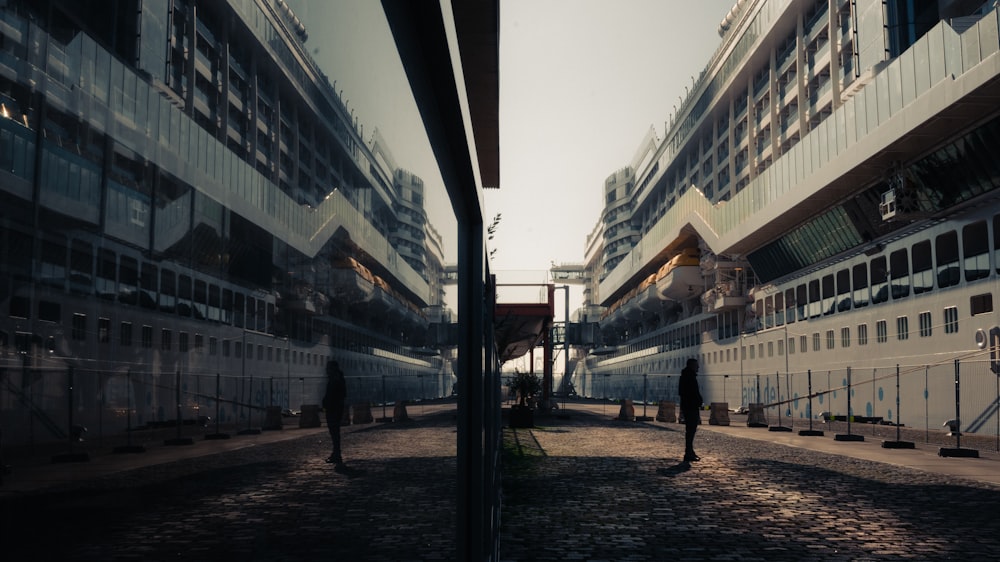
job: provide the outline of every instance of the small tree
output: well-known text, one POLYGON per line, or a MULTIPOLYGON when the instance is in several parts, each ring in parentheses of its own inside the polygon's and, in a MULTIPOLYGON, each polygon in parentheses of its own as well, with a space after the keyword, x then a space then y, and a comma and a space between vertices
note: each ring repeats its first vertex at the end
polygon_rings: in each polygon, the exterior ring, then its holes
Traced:
POLYGON ((539 393, 541 390, 541 379, 533 373, 515 371, 514 377, 509 380, 507 385, 510 391, 516 392, 518 396, 518 406, 527 407, 528 400, 539 393))

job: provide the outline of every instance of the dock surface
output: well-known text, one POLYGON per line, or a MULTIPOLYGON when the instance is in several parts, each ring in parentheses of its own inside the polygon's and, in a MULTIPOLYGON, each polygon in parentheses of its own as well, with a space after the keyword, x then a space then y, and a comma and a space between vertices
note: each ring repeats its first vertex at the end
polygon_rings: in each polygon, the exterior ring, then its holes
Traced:
MULTIPOLYGON (((730 426, 709 426, 707 412, 695 442, 701 461, 683 464, 683 424, 654 421, 618 421, 616 406, 572 402, 551 415, 537 416, 534 429, 506 429, 500 560, 901 560, 992 559, 1000 549, 1000 522, 994 512, 1000 501, 1000 461, 994 449, 981 449, 979 458, 939 457, 939 444, 916 441, 914 449, 884 449, 879 438, 841 442, 830 425, 822 437, 802 437, 796 433, 749 428, 734 415, 730 426)), ((343 436, 346 471, 325 462, 330 443, 325 428, 287 429, 171 447, 157 445, 140 454, 95 454, 89 462, 29 464, 29 459, 8 459, 13 468, 0 487, 0 519, 5 553, 62 560, 455 560, 455 404, 410 408, 410 421, 347 426, 343 436)))

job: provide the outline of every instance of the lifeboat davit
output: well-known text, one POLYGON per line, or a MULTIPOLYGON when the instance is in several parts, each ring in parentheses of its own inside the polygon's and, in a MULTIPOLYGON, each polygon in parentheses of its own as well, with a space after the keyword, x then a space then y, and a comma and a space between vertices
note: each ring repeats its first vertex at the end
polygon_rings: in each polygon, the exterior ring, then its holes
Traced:
POLYGON ((700 296, 703 291, 703 285, 698 248, 686 248, 661 267, 657 273, 656 282, 657 293, 662 300, 669 300, 680 301, 700 296))

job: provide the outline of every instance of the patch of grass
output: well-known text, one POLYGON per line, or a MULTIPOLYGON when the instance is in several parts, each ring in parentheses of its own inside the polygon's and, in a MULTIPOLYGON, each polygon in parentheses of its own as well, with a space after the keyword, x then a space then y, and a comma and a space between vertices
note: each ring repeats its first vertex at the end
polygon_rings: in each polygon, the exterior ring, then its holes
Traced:
POLYGON ((546 453, 541 447, 530 428, 503 428, 503 458, 505 462, 511 465, 523 465, 537 459, 545 457, 546 453))

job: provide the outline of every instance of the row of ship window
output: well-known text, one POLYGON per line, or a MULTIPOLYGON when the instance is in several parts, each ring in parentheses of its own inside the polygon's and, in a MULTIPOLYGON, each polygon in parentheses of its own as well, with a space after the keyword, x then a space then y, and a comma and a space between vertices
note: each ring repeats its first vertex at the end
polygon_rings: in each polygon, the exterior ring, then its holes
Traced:
MULTIPOLYGON (((820 277, 757 300, 754 307, 755 329, 764 329, 833 314, 910 296, 957 285, 963 280, 970 282, 990 277, 990 241, 987 221, 983 220, 962 227, 962 252, 959 251, 959 235, 953 230, 940 234, 933 240, 924 240, 892 252, 887 256, 877 256, 867 263, 860 263, 820 277)), ((1000 253, 1000 214, 992 218, 994 253, 1000 253)), ((1000 254, 995 259, 997 271, 1000 272, 1000 254)), ((752 332, 754 326, 747 326, 752 332)))
MULTIPOLYGON (((119 256, 112 250, 100 248, 95 252, 92 244, 74 239, 69 246, 63 241, 43 240, 37 268, 31 268, 33 243, 31 235, 11 229, 0 233, 0 245, 6 242, 7 265, 14 276, 26 277, 34 270, 32 277, 36 282, 66 292, 84 295, 95 295, 103 299, 179 315, 273 334, 274 304, 200 279, 124 255, 119 256)), ((25 296, 13 296, 10 305, 12 316, 30 318, 30 304, 25 296)), ((45 307, 39 306, 41 316, 45 307)))
MULTIPOLYGON (((412 357, 417 356, 401 345, 378 341, 362 334, 354 334, 321 322, 314 325, 314 333, 318 336, 327 336, 331 347, 372 355, 377 348, 412 357)), ((34 318, 45 323, 60 324, 62 320, 62 306, 58 303, 43 299, 37 300, 37 309, 32 312, 29 299, 15 295, 10 301, 8 313, 11 318, 27 320, 34 318)), ((96 333, 89 329, 87 314, 73 312, 69 337, 76 341, 93 341, 96 334, 96 342, 107 344, 112 342, 112 319, 99 316, 96 333)), ((284 348, 284 360, 281 347, 256 344, 256 360, 269 361, 308 365, 321 365, 322 355, 284 348)), ((161 328, 158 349, 168 351, 204 353, 205 338, 202 334, 177 331, 176 344, 173 329, 161 328)), ((0 354, 7 354, 15 350, 26 353, 32 350, 32 345, 51 352, 55 350, 55 339, 52 335, 44 341, 31 341, 38 338, 29 333, 17 333, 13 349, 7 349, 11 342, 7 333, 0 330, 0 354)), ((144 324, 140 330, 138 343, 133 338, 133 322, 121 321, 117 344, 123 347, 139 346, 146 349, 154 349, 154 327, 144 324)), ((222 339, 221 356, 240 358, 244 357, 244 343, 241 338, 222 339)), ((209 336, 208 341, 208 354, 214 356, 220 353, 219 338, 209 336)), ((245 342, 245 357, 252 360, 255 356, 254 343, 245 342)))
MULTIPOLYGON (((799 353, 808 353, 811 344, 812 351, 833 350, 838 348, 845 349, 852 347, 852 331, 850 327, 842 327, 838 330, 827 330, 824 335, 817 331, 809 335, 801 334, 766 342, 751 343, 701 354, 701 361, 706 364, 722 363, 736 361, 761 359, 785 355, 787 342, 787 353, 791 355, 796 353, 796 338, 798 342, 799 353)), ((959 317, 957 307, 946 307, 943 311, 943 323, 937 327, 943 330, 945 334, 955 334, 959 332, 959 317)), ((931 311, 919 312, 917 335, 922 338, 930 338, 936 333, 931 311)), ((911 334, 908 315, 896 317, 894 338, 899 341, 909 341, 911 334)), ((875 341, 879 344, 888 343, 893 336, 889 330, 889 320, 881 319, 875 322, 875 341)), ((980 314, 993 312, 992 293, 987 293, 973 297, 980 314)), ((868 323, 856 325, 855 340, 857 346, 867 346, 870 342, 868 323)), ((677 341, 673 348, 678 349, 692 345, 701 340, 693 334, 677 341)), ((677 358, 673 360, 680 367, 685 358, 677 358)))
MULTIPOLYGON (((323 355, 284 348, 244 342, 240 339, 221 339, 221 355, 225 357, 244 358, 253 360, 308 365, 321 365, 325 360, 323 355)), ((176 345, 174 338, 174 329, 160 328, 159 350, 166 351, 205 353, 205 336, 199 333, 191 334, 185 331, 177 331, 176 345)), ((15 350, 24 353, 31 352, 33 344, 51 352, 56 348, 55 336, 50 336, 43 342, 31 333, 15 333, 14 350, 7 349, 11 343, 6 332, 0 331, 0 347, 6 352, 15 350)), ((141 325, 138 343, 133 338, 133 322, 121 321, 116 343, 122 347, 138 346, 147 349, 154 349, 154 328, 149 325, 141 325)), ((70 334, 71 340, 83 342, 90 340, 95 334, 88 329, 87 314, 73 313, 70 334)), ((100 317, 97 324, 96 341, 103 344, 112 344, 112 319, 100 317)), ((39 304, 40 318, 44 320, 51 312, 60 309, 58 304, 42 300, 39 304)), ((220 353, 219 338, 208 336, 208 354, 214 356, 220 353)))
MULTIPOLYGON (((938 235, 933 242, 925 240, 876 258, 867 263, 860 263, 755 301, 754 314, 746 319, 745 333, 829 315, 885 302, 923 293, 934 290, 936 277, 938 289, 958 285, 963 279, 967 282, 988 278, 990 274, 990 238, 987 220, 969 223, 962 228, 960 253, 958 232, 953 230, 938 235)), ((613 356, 618 356, 656 345, 665 345, 669 351, 701 344, 700 329, 695 325, 673 329, 650 340, 621 347, 613 356)), ((718 315, 718 338, 725 339, 739 334, 738 315, 734 312, 718 315)), ((970 316, 993 311, 992 295, 988 293, 970 297, 970 316)), ((994 253, 1000 253, 1000 213, 992 218, 994 253)), ((1000 273, 1000 254, 995 259, 996 268, 1000 273)), ((859 333, 858 342, 868 340, 859 333)))
MULTIPOLYGON (((827 330, 824 335, 816 331, 810 335, 803 334, 787 337, 787 351, 789 355, 796 353, 796 339, 799 340, 798 348, 800 353, 807 353, 811 344, 812 351, 833 350, 839 348, 846 349, 852 346, 852 332, 850 327, 842 327, 838 330, 827 330)), ((702 354, 702 360, 708 364, 769 357, 785 355, 786 337, 778 340, 740 346, 738 352, 737 348, 728 349, 702 354)), ((948 307, 943 310, 943 323, 937 327, 942 328, 945 334, 956 334, 959 330, 959 317, 957 307, 948 307)), ((936 333, 931 311, 919 312, 917 335, 922 338, 932 337, 936 333)), ((896 318, 894 338, 899 341, 909 340, 912 333, 909 326, 909 317, 905 315, 896 318)), ((880 344, 887 343, 893 337, 889 330, 889 320, 881 319, 875 322, 875 341, 880 344)), ((987 293, 972 297, 981 314, 993 312, 992 294, 987 293)), ((870 344, 868 323, 856 325, 855 341, 858 346, 865 346, 870 344)))

